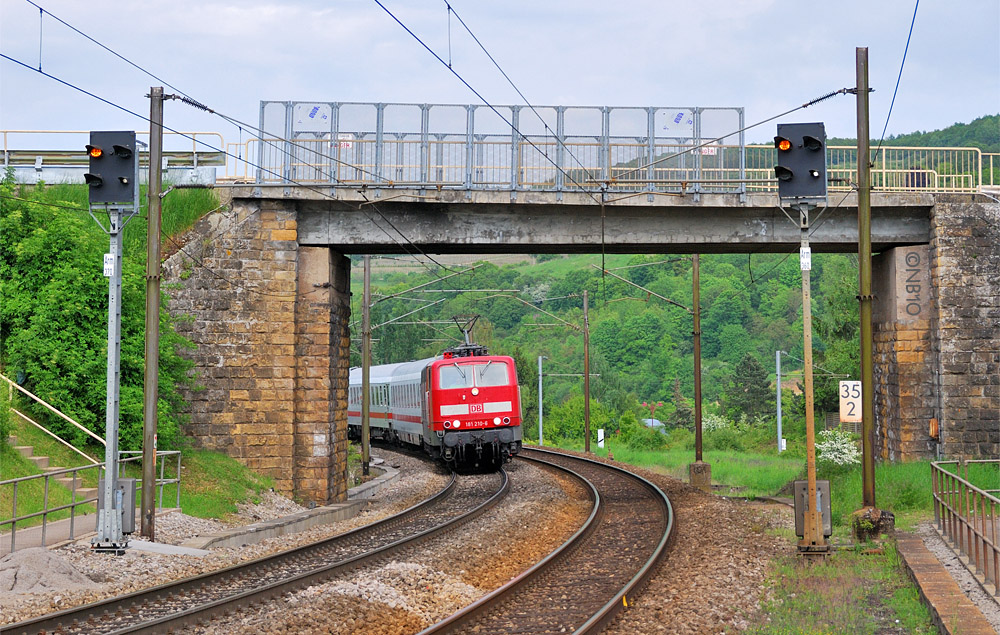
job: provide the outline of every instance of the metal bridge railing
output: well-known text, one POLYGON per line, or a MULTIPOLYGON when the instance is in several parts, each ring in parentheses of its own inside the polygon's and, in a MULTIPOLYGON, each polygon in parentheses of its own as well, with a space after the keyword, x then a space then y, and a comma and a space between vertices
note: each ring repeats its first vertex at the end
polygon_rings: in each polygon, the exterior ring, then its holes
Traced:
MULTIPOLYGON (((604 144, 570 140, 565 143, 577 161, 559 171, 545 157, 554 153, 557 144, 551 140, 522 141, 512 146, 509 141, 475 141, 469 149, 463 141, 394 141, 385 143, 380 154, 394 158, 379 165, 374 160, 379 153, 374 139, 351 140, 348 147, 331 149, 328 140, 299 140, 293 144, 291 157, 283 139, 249 139, 238 148, 230 144, 230 154, 248 157, 263 157, 263 171, 251 163, 231 161, 227 166, 227 179, 265 184, 302 184, 310 186, 358 186, 561 191, 596 190, 607 180, 609 191, 711 192, 726 193, 778 191, 773 169, 776 160, 771 146, 746 146, 742 168, 739 146, 712 146, 698 150, 695 158, 687 145, 655 144, 652 156, 655 165, 636 171, 650 162, 647 144, 614 140, 604 144), (611 158, 610 165, 602 165, 600 158, 604 152, 611 158), (467 165, 466 156, 472 155, 476 161, 467 165)), ((1000 186, 1000 155, 986 154, 975 148, 917 148, 883 147, 877 159, 873 150, 871 180, 875 192, 973 193, 1000 186)), ((828 147, 828 174, 831 192, 850 190, 857 174, 857 152, 855 147, 828 147)))
POLYGON ((992 465, 1000 467, 1000 460, 936 461, 932 465, 933 500, 935 522, 940 533, 947 538, 953 548, 967 559, 969 569, 994 587, 994 595, 1000 595, 1000 549, 998 545, 998 510, 1000 499, 995 496, 999 490, 988 490, 975 486, 969 479, 969 468, 973 465, 992 465))

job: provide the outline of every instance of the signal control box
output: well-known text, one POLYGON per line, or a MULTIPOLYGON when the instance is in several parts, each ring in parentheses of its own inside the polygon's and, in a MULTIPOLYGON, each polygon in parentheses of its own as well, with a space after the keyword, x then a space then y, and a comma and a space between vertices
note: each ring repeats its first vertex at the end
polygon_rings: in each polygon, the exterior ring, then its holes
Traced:
MULTIPOLYGON (((804 524, 805 513, 808 508, 808 480, 795 480, 794 485, 794 510, 796 535, 800 538, 804 536, 804 524)), ((826 480, 816 480, 816 492, 821 513, 824 537, 829 537, 832 533, 832 519, 830 493, 830 482, 826 480)))

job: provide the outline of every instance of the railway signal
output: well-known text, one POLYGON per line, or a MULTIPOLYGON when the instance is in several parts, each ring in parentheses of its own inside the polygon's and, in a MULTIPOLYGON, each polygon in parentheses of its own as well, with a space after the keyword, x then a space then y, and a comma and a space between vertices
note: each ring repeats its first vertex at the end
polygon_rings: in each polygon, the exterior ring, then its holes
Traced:
POLYGON ((774 144, 777 154, 777 162, 774 169, 778 184, 779 198, 783 201, 787 200, 795 202, 826 202, 827 194, 826 138, 824 123, 797 123, 795 124, 778 124, 774 144))
POLYGON ((89 188, 89 203, 94 204, 123 203, 132 204, 135 197, 136 151, 135 131, 90 131, 90 143, 86 147, 89 158, 89 172, 83 175, 89 188))

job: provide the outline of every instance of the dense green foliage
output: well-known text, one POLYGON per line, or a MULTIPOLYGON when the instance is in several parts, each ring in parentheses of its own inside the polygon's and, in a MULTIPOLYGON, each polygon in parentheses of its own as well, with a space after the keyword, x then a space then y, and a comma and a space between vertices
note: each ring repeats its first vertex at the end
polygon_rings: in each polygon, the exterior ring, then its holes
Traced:
MULTIPOLYGON (((967 124, 957 123, 944 129, 925 132, 916 132, 898 135, 891 135, 883 141, 883 145, 905 147, 977 147, 984 152, 995 153, 1000 152, 1000 113, 978 118, 967 124)), ((856 145, 856 139, 840 138, 830 138, 829 145, 856 145)), ((878 143, 878 139, 873 139, 872 143, 875 148, 878 143)))
MULTIPOLYGON (((8 376, 102 437, 105 429, 108 279, 102 276, 102 256, 108 249, 108 238, 86 212, 87 188, 80 186, 31 187, 16 186, 8 177, 0 187, 0 365, 8 376)), ((122 450, 140 449, 142 440, 144 355, 145 273, 145 222, 135 218, 126 226, 122 292, 120 412, 120 446, 122 450)), ((160 301, 159 432, 160 448, 175 448, 180 438, 182 400, 177 387, 191 381, 188 374, 191 364, 178 355, 178 349, 188 344, 174 332, 172 320, 160 301)), ((63 438, 82 441, 83 433, 41 408, 28 404, 21 404, 63 438)), ((193 205, 206 212, 208 201, 199 200, 193 205)), ((172 215, 165 204, 164 219, 172 215)))
MULTIPOLYGON (((544 356, 545 439, 560 442, 582 441, 583 290, 588 290, 592 380, 591 441, 601 428, 620 439, 631 439, 633 448, 686 444, 693 424, 693 349, 691 303, 691 257, 641 255, 608 257, 606 267, 639 287, 605 275, 590 265, 601 261, 599 256, 565 256, 536 263, 502 266, 483 264, 468 273, 423 288, 421 294, 404 294, 376 303, 373 313, 374 334, 373 363, 387 363, 432 356, 461 337, 457 328, 446 324, 453 315, 480 314, 472 337, 495 352, 515 356, 521 381, 526 437, 537 438, 537 357, 544 356), (667 433, 647 434, 640 420, 649 415, 642 402, 665 402, 655 416, 667 424, 667 433), (390 319, 418 308, 427 305, 408 319, 386 324, 390 319), (673 300, 681 307, 661 300, 642 289, 673 300), (434 295, 432 289, 454 290, 434 295), (520 294, 497 289, 521 289, 520 294)), ((731 425, 705 439, 719 449, 751 448, 750 439, 776 447, 774 351, 785 350, 784 373, 802 369, 801 277, 797 259, 782 255, 703 255, 701 269, 703 401, 706 414, 720 415, 731 425)), ((817 253, 812 270, 815 363, 834 374, 858 378, 858 325, 856 256, 817 253)), ((789 378, 784 379, 784 431, 791 450, 799 452, 804 406, 789 378)), ((373 283, 376 300, 434 280, 430 273, 385 273, 377 268, 373 283)), ((817 413, 836 409, 837 378, 817 372, 817 413)))

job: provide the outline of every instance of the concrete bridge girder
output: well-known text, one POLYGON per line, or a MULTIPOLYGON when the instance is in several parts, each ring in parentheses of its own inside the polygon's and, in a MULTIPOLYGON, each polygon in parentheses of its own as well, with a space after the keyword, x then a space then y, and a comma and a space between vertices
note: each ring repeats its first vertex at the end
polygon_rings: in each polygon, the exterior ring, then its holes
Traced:
MULTIPOLYGON (((647 193, 611 198, 602 206, 599 199, 583 193, 564 194, 560 202, 552 192, 525 192, 512 201, 508 192, 423 192, 416 190, 353 191, 337 189, 331 197, 312 190, 293 192, 299 215, 299 243, 305 245, 334 245, 343 253, 397 253, 409 251, 409 241, 427 253, 456 254, 531 253, 696 253, 788 252, 797 249, 800 239, 797 210, 779 208, 776 195, 749 195, 742 205, 737 195, 703 195, 697 203, 689 197, 655 196, 649 203, 647 193)), ((901 245, 926 244, 930 241, 930 213, 934 196, 922 194, 874 195, 873 199, 872 240, 875 251, 901 245)), ((857 252, 857 220, 856 195, 839 196, 839 205, 813 210, 810 242, 814 252, 857 252)))

